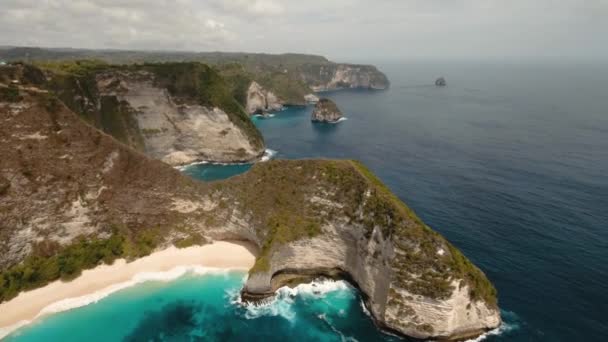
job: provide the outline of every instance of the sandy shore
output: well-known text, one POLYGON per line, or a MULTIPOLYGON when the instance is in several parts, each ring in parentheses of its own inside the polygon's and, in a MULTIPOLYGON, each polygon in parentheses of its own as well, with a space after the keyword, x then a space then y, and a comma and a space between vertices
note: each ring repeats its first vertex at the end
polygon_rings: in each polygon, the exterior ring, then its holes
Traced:
POLYGON ((172 247, 128 263, 123 259, 118 260, 112 265, 102 265, 90 270, 83 271, 81 276, 69 282, 56 281, 42 288, 20 293, 17 297, 7 302, 0 304, 0 339, 12 331, 45 314, 65 310, 95 302, 113 292, 133 285, 146 279, 169 279, 183 273, 187 268, 201 267, 235 269, 248 269, 253 266, 255 259, 255 247, 246 243, 218 241, 212 244, 179 249, 172 247), (173 272, 164 276, 158 272, 173 272))

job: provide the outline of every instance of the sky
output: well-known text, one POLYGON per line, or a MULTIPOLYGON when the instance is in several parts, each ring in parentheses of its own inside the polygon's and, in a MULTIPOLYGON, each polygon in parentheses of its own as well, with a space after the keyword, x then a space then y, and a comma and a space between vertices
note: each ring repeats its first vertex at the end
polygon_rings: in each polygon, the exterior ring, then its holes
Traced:
POLYGON ((608 0, 275 0, 0 0, 0 45, 148 50, 225 51, 265 52, 270 53, 296 52, 320 54, 336 60, 397 59, 522 59, 527 58, 578 59, 608 60, 608 0))

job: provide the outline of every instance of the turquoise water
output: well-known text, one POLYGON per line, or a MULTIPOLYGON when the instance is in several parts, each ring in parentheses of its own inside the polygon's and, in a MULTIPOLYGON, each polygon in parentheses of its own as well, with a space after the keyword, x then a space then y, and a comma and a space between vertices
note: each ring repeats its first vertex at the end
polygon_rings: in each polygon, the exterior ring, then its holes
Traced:
POLYGON ((394 340, 394 338, 377 332, 371 320, 361 309, 361 301, 357 293, 344 282, 321 282, 300 286, 293 290, 283 289, 273 302, 260 306, 244 306, 238 302, 238 294, 247 273, 236 271, 219 271, 206 274, 190 274, 169 282, 150 281, 115 293, 94 304, 49 316, 8 337, 6 341, 32 342, 37 341, 203 341, 273 341, 277 340, 340 341, 394 340))
POLYGON ((212 164, 195 164, 184 167, 182 172, 194 178, 205 181, 213 181, 228 178, 247 171, 251 168, 252 164, 234 164, 230 165, 212 164))

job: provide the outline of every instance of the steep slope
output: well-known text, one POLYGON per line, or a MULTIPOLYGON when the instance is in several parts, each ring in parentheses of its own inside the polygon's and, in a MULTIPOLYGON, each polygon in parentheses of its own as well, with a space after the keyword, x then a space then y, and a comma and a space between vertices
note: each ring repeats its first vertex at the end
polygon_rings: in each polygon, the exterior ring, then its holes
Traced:
POLYGON ((243 298, 251 300, 270 296, 280 285, 301 282, 321 275, 349 279, 361 289, 369 309, 380 326, 401 334, 422 338, 457 338, 476 335, 500 324, 495 291, 485 275, 444 239, 423 223, 373 175, 358 162, 323 160, 278 161, 257 164, 247 173, 222 182, 200 183, 183 176, 168 165, 147 157, 87 124, 46 90, 22 83, 16 87, 0 84, 0 259, 0 300, 8 300, 20 291, 40 286, 58 278, 69 279, 77 276, 81 270, 121 257, 136 258, 168 244, 186 245, 227 238, 248 240, 256 244, 261 252, 243 290, 243 298))
POLYGON ((198 161, 239 162, 255 160, 263 154, 264 148, 263 139, 242 108, 232 96, 228 86, 218 73, 208 66, 197 63, 173 63, 118 66, 88 61, 48 63, 42 65, 49 79, 46 86, 57 94, 70 108, 107 133, 112 135, 122 142, 139 150, 150 156, 174 165, 186 164, 198 161))

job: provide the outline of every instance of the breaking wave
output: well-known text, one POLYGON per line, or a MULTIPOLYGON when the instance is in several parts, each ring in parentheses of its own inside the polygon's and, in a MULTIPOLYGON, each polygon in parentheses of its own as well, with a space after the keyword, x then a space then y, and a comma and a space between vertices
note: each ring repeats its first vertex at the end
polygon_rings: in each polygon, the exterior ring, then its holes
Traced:
POLYGON ((280 316, 294 324, 296 317, 296 309, 294 305, 296 297, 316 299, 322 298, 329 293, 339 291, 346 291, 350 292, 354 290, 346 281, 337 281, 325 279, 321 279, 305 284, 300 284, 293 288, 285 286, 280 288, 276 291, 275 296, 260 303, 246 303, 242 301, 238 292, 229 294, 232 305, 240 305, 244 310, 243 316, 248 319, 255 319, 264 316, 280 316))
POLYGON ((348 118, 346 117, 342 117, 337 120, 332 122, 328 122, 331 124, 335 124, 348 120, 348 118))
POLYGON ((520 329, 519 318, 515 313, 507 311, 502 311, 503 323, 497 328, 487 332, 481 335, 474 339, 466 340, 466 342, 480 342, 491 336, 496 336, 504 334, 513 331, 520 329))
POLYGON ((270 149, 266 149, 264 153, 264 154, 260 160, 261 162, 265 162, 270 160, 274 158, 274 157, 277 153, 277 151, 270 149))

